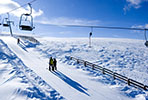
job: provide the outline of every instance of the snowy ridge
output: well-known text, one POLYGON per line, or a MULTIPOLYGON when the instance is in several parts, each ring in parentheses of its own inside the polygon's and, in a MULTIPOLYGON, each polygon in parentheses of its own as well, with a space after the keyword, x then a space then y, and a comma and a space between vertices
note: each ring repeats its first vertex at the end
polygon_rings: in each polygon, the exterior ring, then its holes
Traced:
MULTIPOLYGON (((1 64, 5 66, 4 67, 0 67, 1 68, 0 71, 6 73, 1 73, 1 87, 3 87, 3 85, 12 84, 12 86, 10 85, 12 87, 8 87, 8 88, 12 88, 15 87, 14 89, 10 90, 11 92, 12 90, 12 96, 7 96, 6 98, 6 95, 2 95, 3 94, 9 92, 9 89, 5 88, 2 94, 1 93, 1 98, 2 100, 6 99, 8 100, 15 99, 19 100, 19 96, 22 96, 24 100, 29 99, 43 100, 52 99, 65 99, 58 94, 60 93, 58 93, 48 84, 39 76, 35 73, 22 62, 8 47, 1 39, 0 41, 0 55, 1 55, 0 59, 1 64), (17 88, 15 85, 17 85, 18 84, 17 88), (14 83, 14 87, 13 85, 14 83), (7 64, 9 65, 6 65, 7 64)), ((22 100, 22 98, 20 99, 22 100)))

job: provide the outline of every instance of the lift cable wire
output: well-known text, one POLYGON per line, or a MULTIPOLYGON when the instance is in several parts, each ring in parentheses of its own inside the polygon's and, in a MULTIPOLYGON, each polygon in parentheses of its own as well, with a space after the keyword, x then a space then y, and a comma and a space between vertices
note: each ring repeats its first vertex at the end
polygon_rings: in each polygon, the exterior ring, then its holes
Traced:
POLYGON ((148 48, 148 43, 146 31, 148 31, 148 28, 135 28, 121 27, 117 27, 103 26, 92 26, 78 25, 59 25, 53 24, 49 24, 47 25, 54 26, 59 26, 72 27, 82 27, 91 28, 91 31, 89 37, 90 38, 92 34, 93 28, 98 28, 111 29, 116 29, 129 30, 135 30, 144 31, 144 35, 146 43, 145 41, 145 44, 148 48))
POLYGON ((104 26, 93 26, 79 25, 59 25, 53 24, 49 24, 47 25, 54 26, 59 26, 72 27, 82 27, 91 28, 91 32, 92 32, 94 28, 98 28, 111 29, 117 29, 130 30, 135 30, 144 31, 145 39, 146 40, 147 40, 146 31, 148 31, 148 28, 136 28, 122 27, 118 27, 104 26))
POLYGON ((32 0, 32 1, 22 5, 21 6, 11 10, 8 12, 7 13, 13 12, 14 11, 25 6, 29 4, 31 4, 37 0, 32 0))
POLYGON ((95 28, 100 28, 113 29, 119 29, 132 30, 144 30, 148 31, 148 28, 135 28, 121 27, 116 27, 102 26, 92 26, 78 25, 58 25, 54 24, 50 24, 48 25, 55 26, 59 26, 72 27, 82 27, 95 28))

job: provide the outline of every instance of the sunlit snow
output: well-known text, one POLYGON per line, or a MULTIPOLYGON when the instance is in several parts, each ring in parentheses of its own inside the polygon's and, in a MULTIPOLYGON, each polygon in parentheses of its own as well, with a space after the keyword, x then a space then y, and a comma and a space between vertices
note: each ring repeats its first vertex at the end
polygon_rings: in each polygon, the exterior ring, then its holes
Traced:
POLYGON ((78 64, 74 61, 68 59, 67 57, 72 56, 84 60, 88 61, 106 68, 142 83, 148 85, 148 49, 144 45, 144 40, 125 39, 105 38, 94 38, 92 41, 92 46, 90 49, 88 46, 88 38, 62 38, 40 37, 35 37, 40 43, 37 44, 21 39, 21 44, 17 44, 17 39, 13 37, 7 36, 0 36, 0 99, 3 100, 57 100, 61 99, 72 100, 148 100, 148 91, 133 87, 129 86, 121 81, 115 80, 110 76, 101 74, 101 72, 95 71, 80 64, 78 64), (57 66, 59 71, 53 72, 49 72, 48 69, 49 57, 57 58, 58 62, 57 66))

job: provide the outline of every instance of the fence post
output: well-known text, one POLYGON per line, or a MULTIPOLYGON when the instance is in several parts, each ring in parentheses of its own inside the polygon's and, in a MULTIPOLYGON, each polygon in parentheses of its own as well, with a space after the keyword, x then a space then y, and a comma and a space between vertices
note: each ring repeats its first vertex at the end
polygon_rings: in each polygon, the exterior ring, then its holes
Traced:
POLYGON ((102 72, 104 75, 105 73, 105 71, 103 67, 102 72))
POLYGON ((100 72, 102 69, 102 74, 107 74, 113 76, 113 77, 115 80, 117 76, 117 79, 123 80, 123 81, 127 82, 127 83, 129 86, 132 85, 139 87, 145 90, 148 90, 148 86, 136 81, 124 76, 110 70, 104 67, 104 68, 100 66, 94 65, 96 64, 90 63, 87 61, 82 60, 78 59, 75 58, 70 56, 70 59, 73 60, 77 61, 77 64, 81 63, 85 65, 83 66, 91 66, 94 71, 96 69, 94 68, 99 69, 100 72), (101 67, 99 68, 97 67, 101 67))
POLYGON ((79 64, 79 60, 77 58, 77 64, 79 64))
POLYGON ((130 85, 130 79, 127 80, 128 85, 130 85))
POLYGON ((84 65, 86 68, 86 61, 84 61, 84 65))
POLYGON ((147 90, 148 86, 145 85, 144 88, 144 90, 147 90))
POLYGON ((94 66, 95 66, 93 63, 92 68, 94 71, 94 66))

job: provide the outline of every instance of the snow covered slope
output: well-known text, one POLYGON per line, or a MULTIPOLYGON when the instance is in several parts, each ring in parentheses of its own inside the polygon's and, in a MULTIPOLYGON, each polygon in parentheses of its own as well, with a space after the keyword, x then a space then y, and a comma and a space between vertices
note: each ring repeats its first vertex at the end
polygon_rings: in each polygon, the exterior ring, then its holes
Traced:
POLYGON ((33 99, 38 100, 57 99, 63 99, 63 97, 59 95, 59 93, 55 90, 39 76, 31 69, 24 64, 24 63, 13 51, 17 50, 17 54, 20 54, 24 56, 24 50, 18 46, 16 44, 16 39, 12 38, 5 38, 3 37, 4 42, 9 41, 7 46, 1 39, 0 42, 0 78, 0 100, 28 100, 33 99), (9 49, 10 47, 11 49, 11 50, 9 49))
POLYGON ((1 54, 0 61, 1 64, 0 69, 0 95, 2 98, 2 100, 22 99, 26 99, 53 100, 59 99, 76 100, 76 99, 81 100, 126 100, 130 99, 143 100, 148 100, 148 92, 143 90, 137 89, 133 87, 130 87, 126 84, 116 80, 114 80, 109 76, 103 75, 99 72, 94 71, 81 65, 76 64, 74 61, 69 61, 65 56, 73 56, 78 58, 83 59, 110 69, 145 84, 148 84, 148 56, 147 52, 148 48, 144 47, 143 41, 139 40, 121 39, 102 39, 104 38, 93 39, 92 48, 88 48, 87 44, 88 40, 84 38, 79 38, 75 39, 71 38, 70 39, 64 38, 38 38, 41 44, 39 45, 35 45, 27 41, 22 41, 21 45, 17 45, 15 38, 7 36, 0 36, 0 56, 1 54), (49 58, 50 56, 54 57, 58 59, 58 72, 51 72, 47 71, 49 58))

